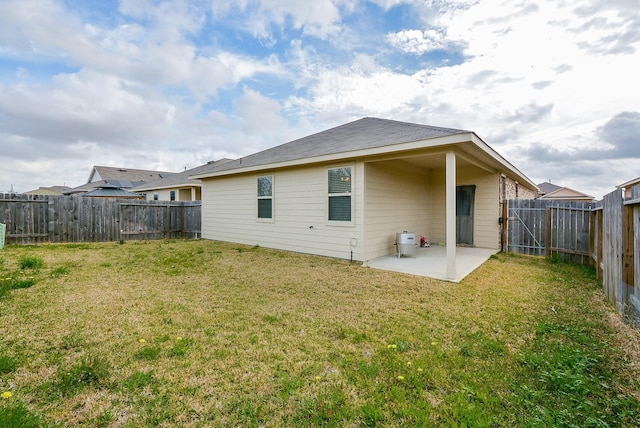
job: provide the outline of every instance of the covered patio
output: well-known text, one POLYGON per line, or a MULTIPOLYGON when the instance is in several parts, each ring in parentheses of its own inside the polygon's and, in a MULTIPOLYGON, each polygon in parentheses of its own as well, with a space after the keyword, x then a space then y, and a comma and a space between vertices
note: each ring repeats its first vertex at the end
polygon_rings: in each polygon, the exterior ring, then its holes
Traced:
POLYGON ((500 250, 481 248, 457 247, 455 254, 455 276, 451 277, 447 272, 447 251, 446 246, 435 245, 427 248, 417 248, 415 257, 411 257, 403 256, 399 258, 395 254, 383 256, 369 261, 366 265, 372 268, 392 271, 427 277, 458 283, 464 278, 490 258, 490 256, 498 252, 500 250))

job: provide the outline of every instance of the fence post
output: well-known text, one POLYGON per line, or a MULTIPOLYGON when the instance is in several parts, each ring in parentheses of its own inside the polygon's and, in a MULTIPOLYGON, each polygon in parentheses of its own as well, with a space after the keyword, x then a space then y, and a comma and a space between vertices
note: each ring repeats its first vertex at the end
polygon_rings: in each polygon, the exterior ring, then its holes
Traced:
POLYGON ((172 222, 171 215, 171 204, 170 201, 167 205, 167 215, 166 224, 167 222, 166 231, 166 235, 167 235, 166 239, 170 239, 171 237, 171 220, 172 222))
POLYGON ((597 234, 597 242, 598 242, 596 250, 597 254, 596 259, 597 257, 597 278, 599 281, 603 281, 603 266, 602 262, 603 258, 603 210, 598 210, 596 219, 598 227, 597 234))
POLYGON ((623 223, 622 227, 623 237, 623 242, 622 279, 624 283, 633 288, 634 280, 634 247, 633 224, 633 205, 623 205, 623 223))
POLYGON ((48 232, 49 236, 48 238, 49 242, 54 242, 55 237, 56 233, 55 234, 56 229, 55 208, 55 201, 53 197, 48 197, 48 232))
POLYGON ((185 206, 184 204, 180 206, 181 220, 181 238, 184 238, 185 236, 186 221, 185 216, 185 206))
POLYGON ((551 208, 546 206, 545 213, 546 218, 545 243, 545 257, 550 259, 552 255, 551 244, 551 229, 552 231, 551 224, 552 223, 551 208))

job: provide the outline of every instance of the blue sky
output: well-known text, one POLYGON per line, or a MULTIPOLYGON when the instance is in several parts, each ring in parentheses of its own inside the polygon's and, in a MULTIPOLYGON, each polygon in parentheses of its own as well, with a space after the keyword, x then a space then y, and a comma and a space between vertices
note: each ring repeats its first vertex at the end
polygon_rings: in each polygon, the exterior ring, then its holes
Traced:
POLYGON ((600 197, 617 185, 640 175, 640 85, 636 84, 640 63, 640 13, 635 0, 601 0, 560 2, 556 0, 318 0, 162 1, 0 0, 0 191, 27 191, 42 186, 84 184, 93 165, 179 171, 221 158, 242 156, 366 116, 371 116, 474 131, 537 183, 548 180, 600 197))

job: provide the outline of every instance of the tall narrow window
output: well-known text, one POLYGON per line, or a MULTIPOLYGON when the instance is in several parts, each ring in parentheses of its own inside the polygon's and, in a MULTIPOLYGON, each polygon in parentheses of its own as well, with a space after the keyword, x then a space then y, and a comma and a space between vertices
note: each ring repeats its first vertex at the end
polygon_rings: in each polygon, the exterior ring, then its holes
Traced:
POLYGON ((344 167, 340 168, 333 168, 328 170, 328 221, 335 221, 350 222, 352 219, 352 202, 351 198, 352 186, 352 180, 351 167, 344 167))
POLYGON ((261 176, 257 178, 258 215, 259 219, 273 219, 273 176, 261 176))
POLYGON ((159 198, 159 194, 158 192, 154 192, 153 196, 153 200, 158 200, 159 198))
POLYGON ((170 190, 170 199, 171 201, 175 201, 176 199, 176 192, 172 190, 171 192, 170 190))

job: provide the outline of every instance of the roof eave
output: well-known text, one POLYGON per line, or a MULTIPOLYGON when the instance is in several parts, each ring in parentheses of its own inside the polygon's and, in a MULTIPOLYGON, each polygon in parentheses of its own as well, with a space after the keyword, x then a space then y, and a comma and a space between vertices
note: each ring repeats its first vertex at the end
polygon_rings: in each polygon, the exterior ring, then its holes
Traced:
POLYGON ((458 144, 471 142, 478 147, 503 168, 512 175, 517 177, 518 181, 537 191, 538 187, 524 174, 499 154, 473 132, 469 131, 443 136, 366 149, 342 152, 318 156, 257 165, 203 173, 189 176, 190 179, 205 179, 275 169, 321 163, 336 162, 348 159, 396 153, 441 146, 458 144))
POLYGON ((469 132, 461 133, 403 143, 396 144, 372 148, 335 153, 324 155, 305 158, 301 158, 282 162, 277 162, 210 172, 189 176, 190 179, 202 179, 274 169, 320 163, 334 162, 349 159, 401 152, 444 145, 460 143, 471 141, 473 133, 469 132))
POLYGON ((168 185, 154 186, 138 187, 131 189, 131 191, 138 192, 144 191, 161 190, 176 188, 198 187, 202 187, 200 182, 195 182, 193 183, 183 183, 168 185))
POLYGON ((633 179, 621 184, 616 186, 616 188, 621 189, 629 187, 632 187, 637 184, 640 184, 640 177, 633 179))
POLYGON ((513 174, 519 178, 519 184, 521 179, 521 181, 527 184, 534 190, 539 191, 538 186, 532 181, 528 177, 512 164, 508 161, 501 155, 492 148, 478 136, 475 132, 471 132, 472 136, 473 142, 484 151, 497 162, 505 167, 513 174))
POLYGON ((557 189, 542 196, 541 199, 584 199, 588 198, 595 199, 593 196, 589 195, 583 193, 567 187, 562 187, 557 189), (572 196, 556 196, 557 192, 558 193, 563 190, 568 190, 576 193, 572 196))

